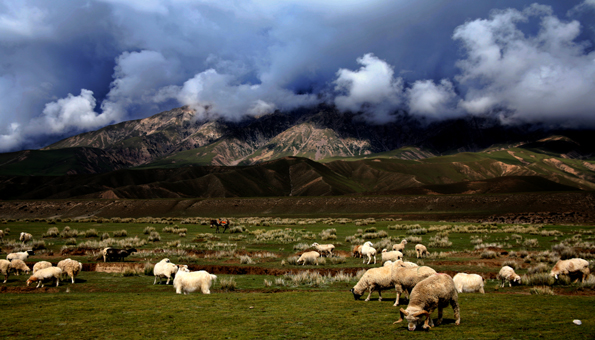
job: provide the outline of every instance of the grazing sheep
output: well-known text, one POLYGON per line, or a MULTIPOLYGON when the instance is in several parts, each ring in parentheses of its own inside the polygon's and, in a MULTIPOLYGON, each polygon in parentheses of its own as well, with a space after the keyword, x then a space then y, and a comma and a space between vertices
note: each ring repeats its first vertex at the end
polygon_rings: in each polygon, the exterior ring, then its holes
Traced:
POLYGON ((415 247, 416 253, 417 258, 420 258, 429 255, 429 253, 427 250, 426 246, 425 246, 421 244, 417 244, 415 247))
POLYGON ((33 238, 32 234, 24 232, 21 232, 20 235, 19 239, 23 244, 27 244, 26 243, 33 240, 33 238))
POLYGON ((415 267, 402 267, 400 263, 399 264, 395 263, 391 268, 391 279, 394 284, 397 294, 394 306, 398 306, 399 304, 400 295, 407 291, 409 295, 411 295, 411 291, 417 283, 437 272, 433 269, 427 266, 415 267))
POLYGON ((7 256, 7 260, 10 261, 17 259, 24 261, 30 256, 35 255, 35 253, 31 250, 27 250, 27 251, 12 253, 8 254, 7 256))
POLYGON ((313 247, 322 255, 327 255, 331 257, 333 256, 332 250, 333 251, 335 247, 333 244, 325 244, 321 245, 315 242, 310 246, 313 247))
POLYGON ((58 263, 56 266, 62 270, 62 274, 70 277, 73 284, 75 283, 75 278, 82 269, 82 263, 78 262, 69 258, 64 260, 63 260, 58 263))
POLYGON ((177 294, 182 294, 186 295, 199 289, 200 289, 203 294, 210 294, 210 288, 214 280, 218 277, 203 270, 194 272, 189 272, 188 267, 183 265, 178 271, 173 282, 173 285, 177 294))
POLYGON ((395 251, 398 251, 403 252, 404 249, 406 244, 407 244, 407 240, 403 239, 400 243, 396 244, 394 244, 392 248, 394 252, 395 251))
POLYGON ((506 281, 508 281, 510 288, 512 282, 516 282, 520 284, 521 282, 521 277, 515 273, 514 269, 508 266, 503 266, 499 272, 498 277, 498 279, 502 281, 502 283, 501 287, 504 287, 506 281))
POLYGON ((383 249, 381 253, 381 263, 383 263, 387 261, 395 261, 402 260, 403 258, 403 254, 399 251, 387 251, 387 249, 383 249))
POLYGON ((154 266, 153 272, 155 277, 154 282, 154 286, 157 282, 157 279, 159 279, 159 284, 161 284, 161 278, 167 278, 166 285, 169 284, 170 279, 178 272, 178 266, 170 262, 169 258, 164 258, 154 266))
POLYGON ((318 260, 317 260, 320 256, 320 254, 318 252, 314 251, 310 251, 308 252, 304 252, 299 258, 296 262, 298 265, 300 261, 303 261, 303 265, 305 265, 307 261, 308 262, 315 262, 317 266, 318 264, 318 260))
POLYGON ((426 317, 423 328, 428 329, 435 326, 430 316, 434 310, 438 307, 438 318, 436 321, 436 327, 442 323, 443 315, 443 308, 450 304, 454 310, 455 324, 460 325, 460 312, 458 302, 458 295, 453 280, 449 275, 440 273, 432 275, 421 281, 414 287, 410 295, 410 300, 407 309, 400 308, 400 319, 394 323, 402 322, 404 316, 408 322, 408 330, 411 331, 415 330, 418 323, 423 321, 424 317, 426 317))
POLYGON ((6 283, 10 273, 10 261, 2 259, 0 259, 0 274, 4 275, 4 279, 3 283, 6 283))
POLYGON ((19 275, 21 271, 27 274, 31 271, 29 267, 25 264, 25 262, 19 259, 15 259, 11 261, 10 262, 9 269, 13 271, 14 271, 17 276, 19 275))
POLYGON ((362 258, 362 254, 361 251, 362 245, 354 245, 352 249, 354 259, 355 258, 362 258))
POLYGON ((471 293, 478 292, 482 294, 485 294, 484 287, 484 282, 483 277, 477 274, 458 273, 454 276, 453 280, 458 293, 471 293))
POLYGON ((34 274, 38 271, 45 268, 52 267, 52 263, 51 263, 47 261, 40 261, 34 264, 36 265, 33 266, 32 273, 34 274))
POLYGON ((31 282, 38 282, 36 288, 44 287, 43 282, 55 279, 56 287, 59 285, 60 278, 62 274, 62 270, 57 267, 51 267, 40 270, 31 276, 26 282, 27 286, 29 286, 31 282))
POLYGON ((394 285, 391 279, 391 267, 387 266, 376 268, 374 268, 367 270, 354 287, 350 290, 357 301, 365 293, 366 289, 369 293, 365 301, 369 301, 373 291, 378 291, 379 295, 378 301, 382 301, 381 290, 393 289, 394 285))
POLYGON ((372 257, 374 260, 374 264, 376 264, 376 250, 373 246, 372 242, 368 241, 362 245, 361 252, 364 257, 364 259, 363 264, 366 260, 365 256, 366 257, 368 258, 368 263, 366 264, 370 264, 372 257))
POLYGON ((581 276, 582 278, 581 282, 584 282, 585 278, 589 277, 590 272, 589 267, 589 262, 583 259, 579 258, 575 258, 567 260, 560 260, 555 264, 550 273, 551 276, 557 280, 559 275, 567 275, 571 277, 577 276, 575 282, 578 281, 578 276, 581 276))

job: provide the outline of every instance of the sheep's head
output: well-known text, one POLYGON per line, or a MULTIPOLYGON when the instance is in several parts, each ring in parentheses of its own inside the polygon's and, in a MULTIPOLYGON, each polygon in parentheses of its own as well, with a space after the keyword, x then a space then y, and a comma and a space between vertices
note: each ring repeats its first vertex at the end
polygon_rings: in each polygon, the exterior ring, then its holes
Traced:
POLYGON ((34 277, 30 277, 26 282, 26 285, 29 286, 31 282, 35 282, 38 281, 38 278, 34 277))
POLYGON ((400 242, 404 245, 408 244, 407 243, 407 239, 406 241, 405 239, 400 242))
POLYGON ((35 255, 34 251, 32 250, 28 250, 26 251, 29 256, 35 255))
POLYGON ((408 331, 414 331, 419 323, 424 322, 423 329, 429 329, 430 327, 428 323, 430 315, 428 311, 415 309, 410 311, 405 310, 401 307, 400 313, 401 318, 394 323, 402 322, 404 317, 408 322, 408 331))
POLYGON ((363 294, 363 292, 356 291, 355 287, 351 289, 350 292, 352 292, 353 296, 356 301, 360 299, 360 298, 363 294))
POLYGON ((516 283, 521 284, 521 278, 518 274, 514 274, 513 276, 513 280, 512 282, 516 283))
POLYGON ((316 242, 312 244, 311 247, 315 247, 320 245, 316 242))

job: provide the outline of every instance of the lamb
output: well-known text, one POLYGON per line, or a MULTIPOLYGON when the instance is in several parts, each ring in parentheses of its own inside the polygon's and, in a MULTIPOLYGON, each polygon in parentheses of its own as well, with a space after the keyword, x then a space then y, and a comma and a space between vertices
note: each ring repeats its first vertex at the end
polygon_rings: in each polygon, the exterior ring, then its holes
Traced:
POLYGON ((427 250, 426 246, 425 246, 422 244, 417 244, 415 247, 417 258, 423 257, 429 255, 429 253, 427 250))
POLYGON ((410 296, 411 294, 411 290, 422 280, 436 273, 434 269, 426 266, 416 267, 403 267, 399 264, 394 264, 391 268, 391 279, 394 284, 397 293, 395 302, 393 306, 398 306, 399 304, 400 295, 407 291, 410 296))
POLYGON ((403 239, 399 244, 394 244, 392 248, 394 252, 395 251, 398 251, 403 252, 404 249, 406 244, 407 244, 407 240, 403 239))
POLYGON ((26 282, 27 286, 29 286, 31 282, 38 282, 36 288, 44 287, 43 281, 55 279, 56 284, 56 288, 59 284, 60 278, 62 274, 62 270, 57 267, 51 267, 40 270, 31 276, 26 282))
POLYGON ((27 244, 26 243, 33 240, 33 238, 32 234, 24 232, 21 232, 20 235, 19 239, 23 244, 27 244))
POLYGON ((308 263, 313 261, 314 262, 318 265, 318 260, 317 260, 320 256, 320 254, 318 252, 314 251, 310 251, 308 252, 304 252, 299 258, 296 262, 298 265, 300 261, 303 261, 303 265, 305 265, 308 261, 308 263))
POLYGON ((310 246, 313 247, 322 255, 327 255, 331 257, 333 256, 332 251, 334 250, 335 246, 332 244, 325 244, 321 245, 315 242, 310 246))
POLYGON ((3 283, 6 283, 10 273, 10 261, 2 259, 0 259, 0 274, 4 275, 4 279, 3 283))
POLYGON ((64 260, 63 260, 58 263, 56 266, 62 270, 62 274, 64 275, 70 276, 71 280, 74 285, 75 281, 75 278, 82 269, 82 263, 79 262, 75 260, 69 258, 64 260))
POLYGON ((499 272, 498 276, 498 279, 502 281, 502 283, 501 287, 504 287, 506 281, 508 281, 510 288, 512 282, 516 282, 520 284, 521 282, 521 277, 515 273, 514 269, 508 266, 503 266, 499 272))
POLYGON ((354 245, 352 249, 354 259, 355 258, 362 258, 361 250, 362 246, 360 245, 354 245))
POLYGON ((31 271, 29 267, 25 264, 25 262, 19 259, 15 259, 11 261, 10 260, 9 269, 15 272, 17 276, 18 276, 21 271, 27 274, 31 271))
POLYGON ((575 258, 567 260, 561 260, 556 263, 549 274, 557 280, 559 275, 577 276, 575 282, 578 281, 578 276, 581 276, 582 278, 581 282, 585 282, 583 281, 589 276, 590 272, 589 267, 589 262, 583 259, 579 258, 575 258))
POLYGON ((40 261, 34 264, 32 272, 33 274, 42 269, 49 268, 47 267, 52 267, 52 263, 51 263, 47 261, 40 261))
POLYGON ((161 279, 167 277, 166 285, 169 284, 170 279, 178 272, 178 266, 170 262, 169 258, 164 258, 155 265, 153 271, 155 277, 154 282, 154 286, 159 278, 159 284, 161 284, 161 279))
POLYGON ((453 280, 458 293, 471 293, 478 292, 482 294, 485 294, 484 287, 484 282, 483 277, 477 274, 458 273, 454 276, 453 280))
POLYGON ((357 301, 365 293, 366 289, 369 293, 365 301, 369 301, 373 291, 378 291, 379 295, 378 301, 382 301, 381 291, 394 288, 394 284, 391 279, 391 267, 387 266, 376 268, 374 268, 367 270, 354 287, 350 290, 357 301))
POLYGON ((402 260, 403 256, 403 254, 399 251, 387 251, 387 249, 383 249, 381 253, 382 264, 383 263, 387 261, 395 261, 402 260))
POLYGON ((374 264, 376 264, 376 250, 373 246, 372 242, 368 241, 362 245, 361 252, 364 257, 365 255, 363 263, 365 263, 365 257, 369 258, 368 259, 368 263, 369 265, 372 258, 373 256, 374 260, 374 264))
POLYGON ((177 294, 182 294, 186 295, 199 289, 200 289, 203 294, 210 294, 210 288, 212 284, 218 277, 203 270, 194 272, 190 272, 185 264, 178 271, 173 282, 173 285, 177 294))
POLYGON ((428 329, 435 326, 431 318, 431 313, 438 307, 438 318, 436 321, 436 326, 441 324, 443 317, 443 308, 450 304, 454 310, 455 324, 460 326, 460 311, 458 301, 458 295, 453 280, 449 275, 440 273, 432 275, 418 283, 413 289, 410 295, 410 300, 407 309, 400 309, 400 319, 394 323, 402 322, 404 316, 408 322, 408 330, 411 331, 415 330, 418 323, 422 321, 426 317, 423 328, 428 329))
POLYGON ((12 253, 8 254, 7 256, 7 260, 10 261, 17 259, 24 261, 30 256, 35 255, 35 253, 31 250, 27 250, 27 251, 12 253))

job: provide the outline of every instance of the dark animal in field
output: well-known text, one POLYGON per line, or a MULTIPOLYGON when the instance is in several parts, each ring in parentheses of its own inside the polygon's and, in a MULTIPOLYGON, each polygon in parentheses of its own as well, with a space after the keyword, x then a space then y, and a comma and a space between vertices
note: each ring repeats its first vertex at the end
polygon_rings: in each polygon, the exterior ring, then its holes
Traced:
POLYGON ((123 261, 124 258, 137 251, 135 248, 125 249, 105 248, 103 251, 103 256, 104 262, 117 261, 123 261))
POLYGON ((223 227, 223 234, 229 227, 229 220, 224 220, 218 219, 216 220, 211 220, 210 222, 211 226, 209 227, 214 228, 215 226, 216 230, 215 232, 218 233, 220 227, 223 227))

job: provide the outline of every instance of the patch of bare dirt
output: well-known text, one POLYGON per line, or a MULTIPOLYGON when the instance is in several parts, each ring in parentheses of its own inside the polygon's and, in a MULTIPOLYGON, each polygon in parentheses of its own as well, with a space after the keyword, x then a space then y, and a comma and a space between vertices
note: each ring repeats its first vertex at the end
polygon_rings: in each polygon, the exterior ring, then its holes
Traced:
POLYGON ((58 293, 59 289, 55 287, 42 287, 38 288, 32 287, 14 287, 0 286, 0 293, 58 293))

